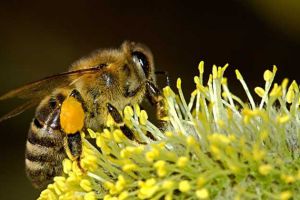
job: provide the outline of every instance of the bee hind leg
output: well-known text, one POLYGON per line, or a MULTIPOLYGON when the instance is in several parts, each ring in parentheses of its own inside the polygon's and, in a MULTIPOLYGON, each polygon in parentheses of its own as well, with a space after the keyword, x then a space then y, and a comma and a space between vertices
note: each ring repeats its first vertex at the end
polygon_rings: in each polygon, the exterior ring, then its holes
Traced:
POLYGON ((85 116, 84 114, 86 110, 84 101, 80 93, 75 89, 73 89, 68 98, 66 98, 62 104, 61 108, 60 119, 60 123, 62 130, 66 136, 64 139, 64 145, 65 151, 67 155, 71 160, 76 162, 80 170, 83 172, 86 171, 82 167, 80 163, 82 152, 82 140, 80 132, 84 127, 84 122, 85 116))
POLYGON ((81 156, 82 152, 82 141, 81 136, 79 131, 73 134, 69 134, 65 137, 64 146, 66 152, 68 156, 72 161, 76 161, 78 167, 82 172, 86 172, 85 171, 82 167, 80 163, 81 156))
POLYGON ((144 144, 145 143, 140 141, 136 138, 135 138, 134 134, 129 127, 125 124, 121 115, 117 109, 112 105, 109 103, 107 103, 107 107, 108 111, 114 120, 119 126, 119 127, 123 133, 128 139, 133 140, 140 144, 144 144))

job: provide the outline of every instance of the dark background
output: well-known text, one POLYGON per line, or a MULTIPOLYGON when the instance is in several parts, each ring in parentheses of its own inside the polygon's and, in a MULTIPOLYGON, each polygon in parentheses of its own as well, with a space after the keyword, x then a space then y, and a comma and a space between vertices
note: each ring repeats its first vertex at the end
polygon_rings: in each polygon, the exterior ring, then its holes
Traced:
MULTIPOLYGON (((100 47, 117 47, 126 39, 142 42, 148 45, 152 49, 158 69, 169 71, 173 83, 178 76, 182 77, 186 95, 193 87, 193 76, 197 74, 197 67, 200 60, 204 60, 206 64, 206 72, 210 71, 210 65, 215 64, 222 66, 228 62, 230 66, 226 73, 232 91, 242 95, 241 87, 235 79, 234 69, 238 67, 251 88, 263 83, 262 74, 264 70, 275 64, 280 68, 276 80, 281 82, 282 77, 298 80, 300 44, 300 5, 295 1, 277 1, 275 5, 271 0, 259 1, 236 1, 232 0, 222 1, 197 1, 197 3, 177 1, 52 1, 50 5, 42 1, 12 1, 0 2, 0 94, 28 82, 53 74, 65 71, 73 61, 100 47)), ((32 188, 24 173, 24 149, 27 131, 34 109, 0 124, 1 139, 0 174, 0 199, 32 199, 38 197, 38 192, 32 188)), ((15 106, 16 100, 1 102, 0 113, 3 114, 15 106)))

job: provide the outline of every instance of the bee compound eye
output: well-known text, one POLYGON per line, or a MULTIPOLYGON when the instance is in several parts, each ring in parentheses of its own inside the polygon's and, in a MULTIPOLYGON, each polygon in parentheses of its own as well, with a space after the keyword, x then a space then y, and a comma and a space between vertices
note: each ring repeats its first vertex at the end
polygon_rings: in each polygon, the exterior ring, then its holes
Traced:
POLYGON ((145 54, 139 51, 136 51, 132 52, 132 57, 133 61, 143 69, 144 74, 145 74, 147 78, 149 74, 149 62, 145 54))

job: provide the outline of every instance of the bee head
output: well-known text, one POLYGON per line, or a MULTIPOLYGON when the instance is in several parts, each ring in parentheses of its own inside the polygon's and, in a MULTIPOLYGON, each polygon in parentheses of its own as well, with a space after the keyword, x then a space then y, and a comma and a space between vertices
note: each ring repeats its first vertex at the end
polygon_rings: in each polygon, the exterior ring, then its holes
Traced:
POLYGON ((81 85, 88 88, 94 88, 96 85, 101 86, 101 92, 106 91, 109 93, 113 93, 118 91, 124 93, 125 96, 131 96, 125 93, 130 93, 134 95, 133 91, 138 91, 141 85, 147 81, 155 82, 154 68, 153 57, 151 52, 148 47, 142 44, 128 41, 124 41, 119 49, 101 49, 96 51, 89 56, 82 59, 78 61, 73 64, 71 70, 84 69, 84 68, 99 67, 99 73, 92 74, 89 78, 77 81, 77 85, 81 85), (81 81, 85 83, 81 84, 81 81))
POLYGON ((145 79, 153 81, 155 77, 154 76, 154 67, 153 56, 149 48, 146 46, 140 43, 130 42, 131 41, 126 41, 122 44, 121 48, 125 55, 126 55, 128 64, 131 65, 133 69, 137 75, 141 79, 145 79))

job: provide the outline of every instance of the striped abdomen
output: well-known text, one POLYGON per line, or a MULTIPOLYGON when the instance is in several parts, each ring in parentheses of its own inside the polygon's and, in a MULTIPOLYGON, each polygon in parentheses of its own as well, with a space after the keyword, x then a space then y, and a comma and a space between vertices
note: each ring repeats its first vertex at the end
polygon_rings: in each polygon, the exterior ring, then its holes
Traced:
POLYGON ((62 160, 67 157, 64 148, 64 138, 65 136, 63 132, 61 132, 59 119, 61 102, 63 101, 64 97, 60 96, 56 96, 54 97, 48 97, 43 100, 37 109, 35 117, 31 123, 26 144, 25 161, 26 174, 32 182, 33 185, 38 188, 43 188, 52 181, 53 177, 57 176, 62 174, 62 160))

